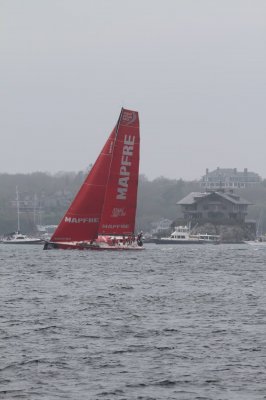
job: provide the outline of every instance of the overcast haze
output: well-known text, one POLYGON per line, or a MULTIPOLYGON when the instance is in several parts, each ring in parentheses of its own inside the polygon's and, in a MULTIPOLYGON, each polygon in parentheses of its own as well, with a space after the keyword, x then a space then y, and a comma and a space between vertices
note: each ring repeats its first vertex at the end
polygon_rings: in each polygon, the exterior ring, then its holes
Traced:
POLYGON ((214 169, 218 166, 242 170, 246 167, 266 178, 266 124, 265 120, 266 60, 266 0, 135 0, 131 2, 124 0, 0 0, 1 36, 0 95, 0 172, 25 173, 36 171, 56 172, 61 170, 72 171, 83 170, 94 161, 117 120, 122 106, 139 111, 141 127, 141 171, 150 179, 160 176, 170 178, 199 179, 205 172, 205 168, 214 169))

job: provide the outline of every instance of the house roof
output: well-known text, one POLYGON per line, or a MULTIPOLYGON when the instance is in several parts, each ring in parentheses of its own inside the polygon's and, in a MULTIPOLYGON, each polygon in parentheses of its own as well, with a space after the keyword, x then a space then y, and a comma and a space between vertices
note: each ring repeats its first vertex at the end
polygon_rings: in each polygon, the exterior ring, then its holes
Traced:
POLYGON ((248 201, 233 193, 216 191, 211 191, 213 192, 203 192, 205 193, 199 192, 193 192, 188 195, 177 203, 179 205, 186 205, 193 204, 197 203, 200 199, 205 198, 213 194, 215 194, 220 197, 221 197, 230 202, 235 204, 248 205, 253 204, 248 201))
POLYGON ((177 203, 177 204, 182 205, 193 204, 200 198, 204 197, 209 193, 195 192, 191 192, 191 193, 178 202, 177 203))
POLYGON ((251 203, 245 199, 233 193, 221 192, 214 192, 229 201, 235 204, 249 205, 253 203, 251 203))
POLYGON ((251 171, 246 170, 242 171, 239 171, 235 168, 217 168, 217 169, 212 171, 208 171, 208 174, 207 174, 209 177, 214 176, 214 177, 221 176, 234 176, 255 177, 259 177, 259 174, 251 171))

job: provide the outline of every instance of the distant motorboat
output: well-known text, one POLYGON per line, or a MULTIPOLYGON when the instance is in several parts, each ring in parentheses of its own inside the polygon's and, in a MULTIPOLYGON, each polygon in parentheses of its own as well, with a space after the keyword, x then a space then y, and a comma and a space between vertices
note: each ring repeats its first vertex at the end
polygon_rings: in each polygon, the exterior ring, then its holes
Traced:
POLYGON ((175 231, 168 237, 163 237, 159 239, 154 239, 154 243, 159 244, 201 244, 212 243, 217 244, 220 240, 220 236, 218 235, 204 234, 191 234, 190 228, 187 226, 177 226, 176 228, 175 226, 175 231))

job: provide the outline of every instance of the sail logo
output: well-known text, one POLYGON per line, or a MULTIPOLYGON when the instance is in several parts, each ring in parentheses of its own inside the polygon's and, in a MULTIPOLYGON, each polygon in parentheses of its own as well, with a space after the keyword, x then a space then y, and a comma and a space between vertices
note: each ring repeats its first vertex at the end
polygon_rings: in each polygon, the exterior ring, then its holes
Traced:
POLYGON ((132 162, 133 153, 135 140, 135 136, 125 135, 124 138, 124 143, 122 151, 122 155, 121 159, 119 175, 117 191, 116 199, 121 200, 126 200, 127 196, 128 187, 128 183, 130 178, 130 170, 132 162))
POLYGON ((126 125, 128 125, 132 124, 136 121, 137 115, 137 113, 136 112, 126 111, 124 110, 122 117, 122 122, 126 123, 126 125))
POLYGON ((111 216, 115 218, 118 217, 122 217, 126 215, 126 212, 124 208, 113 208, 112 213, 112 215, 111 216))
POLYGON ((129 229, 129 224, 106 224, 102 225, 102 228, 105 229, 129 229))
POLYGON ((89 218, 81 217, 78 218, 74 217, 65 217, 65 222, 70 223, 78 223, 76 224, 83 223, 97 223, 99 222, 99 218, 87 217, 89 218))

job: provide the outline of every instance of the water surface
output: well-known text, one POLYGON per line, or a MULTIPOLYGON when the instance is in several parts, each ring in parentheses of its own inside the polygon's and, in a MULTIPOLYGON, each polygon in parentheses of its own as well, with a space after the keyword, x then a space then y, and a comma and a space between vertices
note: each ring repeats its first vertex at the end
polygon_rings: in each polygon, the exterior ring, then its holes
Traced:
POLYGON ((183 245, 147 245, 145 251, 124 253, 64 251, 43 251, 41 246, 16 246, 0 245, 0 399, 71 399, 150 400, 156 399, 208 400, 241 400, 266 399, 266 246, 255 247, 247 245, 209 245, 203 246, 183 245))

